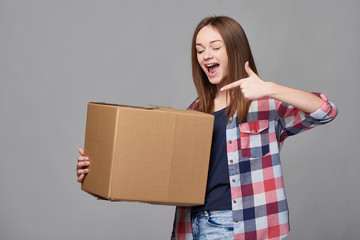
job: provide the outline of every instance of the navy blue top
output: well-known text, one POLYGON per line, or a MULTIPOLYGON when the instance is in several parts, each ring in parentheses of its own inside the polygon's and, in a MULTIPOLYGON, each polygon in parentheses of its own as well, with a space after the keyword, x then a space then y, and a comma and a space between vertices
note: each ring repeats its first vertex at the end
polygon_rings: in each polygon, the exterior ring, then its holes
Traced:
POLYGON ((205 200, 205 205, 192 207, 192 213, 207 210, 232 210, 231 199, 231 192, 230 188, 227 153, 226 144, 226 127, 228 120, 228 116, 225 112, 226 108, 222 109, 213 113, 214 117, 215 117, 211 151, 209 168, 207 186, 205 200))

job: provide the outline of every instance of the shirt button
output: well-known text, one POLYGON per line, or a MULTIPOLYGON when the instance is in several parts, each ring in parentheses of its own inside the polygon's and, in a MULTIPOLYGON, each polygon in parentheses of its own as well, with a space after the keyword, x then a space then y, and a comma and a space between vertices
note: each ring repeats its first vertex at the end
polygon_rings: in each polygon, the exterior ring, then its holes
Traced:
POLYGON ((232 178, 232 182, 235 182, 237 180, 233 179, 232 178))
POLYGON ((227 142, 230 144, 232 144, 232 141, 230 140, 227 142))
POLYGON ((236 204, 238 202, 235 200, 233 200, 233 203, 236 204))
POLYGON ((254 132, 257 133, 259 131, 256 129, 254 129, 254 132))
POLYGON ((230 163, 233 163, 233 160, 230 160, 230 163))
POLYGON ((235 219, 234 222, 237 223, 238 223, 238 219, 235 219))

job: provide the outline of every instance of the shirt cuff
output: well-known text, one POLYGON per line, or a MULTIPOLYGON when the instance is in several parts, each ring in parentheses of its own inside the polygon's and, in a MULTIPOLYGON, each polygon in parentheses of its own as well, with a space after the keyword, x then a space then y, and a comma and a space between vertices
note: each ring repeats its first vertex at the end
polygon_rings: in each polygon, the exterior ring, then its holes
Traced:
POLYGON ((332 121, 337 116, 338 112, 337 108, 336 107, 332 102, 328 101, 327 96, 321 93, 312 92, 319 97, 324 101, 320 107, 312 113, 306 114, 306 116, 316 120, 321 123, 326 123, 332 121))

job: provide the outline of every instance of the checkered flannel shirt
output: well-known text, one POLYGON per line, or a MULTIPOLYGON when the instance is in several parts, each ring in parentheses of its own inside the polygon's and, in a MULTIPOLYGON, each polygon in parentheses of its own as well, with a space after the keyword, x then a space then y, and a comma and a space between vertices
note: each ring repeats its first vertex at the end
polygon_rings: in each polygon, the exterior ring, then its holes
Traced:
MULTIPOLYGON (((294 135, 319 125, 325 124, 333 120, 337 114, 337 110, 333 103, 329 102, 324 94, 314 93, 325 100, 319 109, 310 114, 305 113, 294 107, 269 98, 252 101, 247 116, 240 125, 235 114, 230 120, 226 128, 227 153, 233 217, 234 225, 234 240, 248 240, 281 239, 289 233, 289 216, 287 200, 285 195, 282 170, 279 153, 285 139, 289 136, 294 135)), ((179 240, 193 240, 191 225, 191 207, 177 207, 175 213, 174 226, 172 237, 179 240)), ((193 102, 189 109, 195 107, 193 102)))

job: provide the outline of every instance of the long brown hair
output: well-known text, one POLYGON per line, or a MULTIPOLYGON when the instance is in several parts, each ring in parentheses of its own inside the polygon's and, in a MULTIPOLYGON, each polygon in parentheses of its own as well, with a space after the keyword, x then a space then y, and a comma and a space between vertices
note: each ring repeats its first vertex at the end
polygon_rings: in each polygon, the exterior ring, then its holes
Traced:
MULTIPOLYGON (((215 16, 203 19, 196 28, 193 35, 191 53, 192 51, 192 69, 193 79, 198 95, 198 102, 196 108, 201 111, 209 113, 213 112, 215 96, 218 90, 216 85, 211 84, 198 62, 197 58, 196 43, 196 38, 200 30, 204 27, 208 25, 212 26, 219 32, 223 39, 225 44, 228 57, 228 73, 226 78, 222 80, 226 85, 232 82, 248 77, 244 67, 246 62, 249 61, 250 68, 257 74, 257 71, 246 34, 238 22, 231 18, 226 16, 215 16)), ((229 105, 227 108, 227 112, 231 118, 236 111, 240 122, 246 117, 250 106, 250 101, 245 100, 239 88, 229 90, 229 105)))

